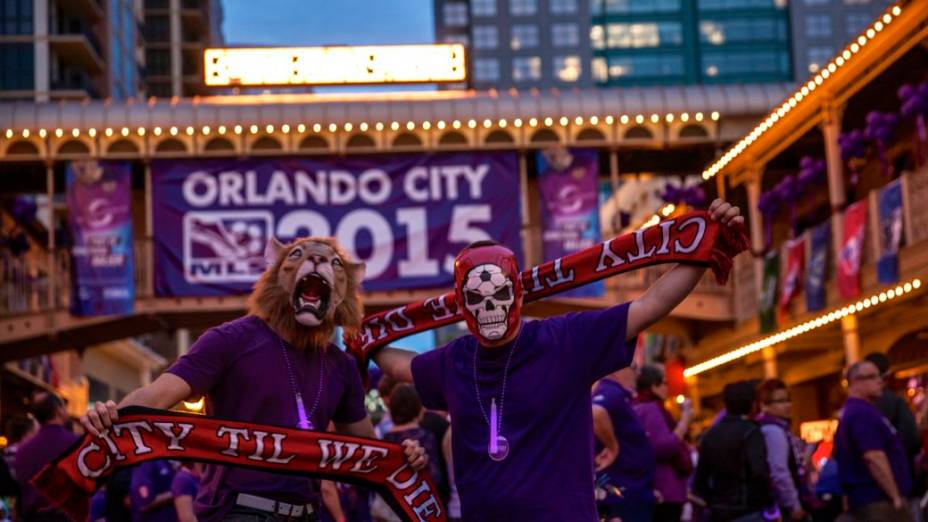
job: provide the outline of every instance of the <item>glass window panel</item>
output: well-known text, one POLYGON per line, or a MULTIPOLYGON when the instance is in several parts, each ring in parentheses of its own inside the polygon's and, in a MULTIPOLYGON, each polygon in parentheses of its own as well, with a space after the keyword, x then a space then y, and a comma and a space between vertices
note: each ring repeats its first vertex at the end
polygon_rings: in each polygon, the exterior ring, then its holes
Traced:
POLYGON ((448 3, 443 6, 443 13, 445 26, 458 27, 466 26, 468 22, 468 8, 467 4, 458 2, 448 3))
POLYGON ((495 16, 497 13, 497 0, 472 0, 471 6, 473 15, 478 16, 495 16))
POLYGON ((475 80, 488 82, 497 81, 499 80, 500 72, 499 61, 494 58, 479 58, 474 61, 474 74, 475 80))
POLYGON ((824 14, 816 14, 812 15, 808 15, 805 19, 805 27, 807 36, 822 37, 826 37, 831 36, 832 32, 831 20, 829 16, 824 14))
POLYGON ((571 14, 577 12, 577 0, 550 0, 550 10, 552 14, 571 14))
POLYGON ((539 39, 538 34, 538 27, 534 25, 514 25, 511 30, 511 48, 514 50, 534 48, 538 46, 539 39))
POLYGON ((476 26, 473 31, 474 45, 474 49, 492 49, 498 47, 498 37, 497 28, 494 26, 476 26))
POLYGON ((510 14, 515 15, 522 15, 527 16, 536 14, 537 10, 537 0, 510 0, 510 14))
POLYGON ((565 82, 575 82, 580 78, 581 72, 581 61, 579 56, 572 55, 570 56, 555 56, 553 62, 553 74, 556 79, 565 82))
POLYGON ((579 30, 577 24, 569 23, 552 24, 552 42, 555 47, 571 47, 579 45, 579 30))
POLYGON ((532 57, 517 57, 513 59, 513 79, 516 81, 537 80, 541 78, 541 58, 536 56, 532 57))

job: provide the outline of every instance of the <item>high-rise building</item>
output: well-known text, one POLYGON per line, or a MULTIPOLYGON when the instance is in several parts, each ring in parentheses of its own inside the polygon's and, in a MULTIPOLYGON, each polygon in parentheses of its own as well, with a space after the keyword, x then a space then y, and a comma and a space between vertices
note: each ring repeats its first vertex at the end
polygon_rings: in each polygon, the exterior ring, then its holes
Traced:
POLYGON ((800 80, 817 71, 842 49, 891 4, 891 0, 792 0, 790 4, 795 78, 800 80))
POLYGON ((180 96, 191 96, 205 92, 202 74, 203 50, 208 47, 222 45, 221 27, 223 11, 219 0, 144 0, 145 49, 146 63, 146 82, 148 95, 161 97, 180 96))
POLYGON ((478 88, 663 85, 691 84, 778 82, 793 80, 790 35, 790 16, 786 0, 435 0, 436 38, 443 42, 461 42, 469 45, 470 86, 478 88))
POLYGON ((139 26, 141 11, 137 0, 0 0, 0 99, 33 99, 37 101, 70 98, 122 98, 141 94, 140 78, 141 62, 139 26))

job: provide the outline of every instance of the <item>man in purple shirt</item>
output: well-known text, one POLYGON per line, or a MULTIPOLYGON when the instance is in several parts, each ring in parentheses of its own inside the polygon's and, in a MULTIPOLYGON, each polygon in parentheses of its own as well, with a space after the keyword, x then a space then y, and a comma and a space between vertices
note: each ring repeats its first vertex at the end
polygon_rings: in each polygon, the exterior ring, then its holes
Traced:
POLYGON ((848 384, 848 397, 841 414, 834 440, 836 457, 841 485, 851 509, 857 520, 905 522, 911 520, 905 501, 912 487, 908 462, 902 442, 891 424, 874 405, 882 393, 882 378, 877 367, 869 361, 861 361, 850 366, 845 374, 848 384))
POLYGON ((67 515, 52 506, 49 501, 39 494, 30 481, 39 471, 75 443, 79 437, 63 426, 69 418, 64 402, 55 394, 45 393, 37 397, 33 409, 33 414, 41 426, 37 434, 19 447, 14 465, 16 479, 21 487, 21 499, 20 512, 25 520, 36 521, 68 521, 67 515))
MULTIPOLYGON (((207 330, 179 360, 150 385, 130 393, 119 406, 137 405, 166 409, 187 398, 206 396, 207 412, 212 416, 258 423, 324 430, 333 420, 336 432, 363 437, 376 438, 364 404, 364 390, 354 360, 330 341, 337 317, 356 316, 360 324, 360 298, 348 304, 363 276, 363 265, 351 262, 333 239, 311 237, 284 246, 272 240, 265 254, 269 265, 250 298, 251 314, 207 330)), ((202 522, 225 520, 282 520, 308 522, 318 520, 320 498, 317 480, 295 475, 284 475, 244 468, 207 464, 196 500, 197 518, 202 522)), ((95 435, 110 426, 118 416, 115 403, 97 403, 81 421, 95 435)), ((407 458, 414 469, 420 469, 428 462, 421 447, 415 441, 404 441, 407 458)))
MULTIPOLYGON (((461 498, 463 519, 470 521, 598 521, 593 492, 591 387, 597 380, 630 364, 638 332, 665 316, 690 293, 706 269, 682 264, 671 270, 637 300, 602 310, 575 313, 534 321, 521 321, 522 288, 517 263, 511 251, 491 242, 478 242, 463 250, 455 261, 456 296, 471 334, 423 355, 391 348, 382 349, 372 356, 385 373, 402 382, 414 382, 426 408, 449 411, 451 417, 454 475, 461 498)), ((717 199, 709 209, 712 218, 729 225, 743 222, 738 209, 717 199)))
MULTIPOLYGON (((644 429, 640 423, 632 403, 636 377, 635 369, 629 366, 602 378, 597 384, 593 392, 594 432, 611 434, 618 443, 618 456, 602 470, 605 482, 606 498, 600 501, 601 511, 606 517, 607 522, 618 520, 622 522, 651 522, 655 501, 654 490, 655 455, 644 429)), ((597 440, 597 450, 601 441, 597 440)))
POLYGON ((168 460, 160 459, 141 463, 134 469, 130 484, 130 496, 133 514, 133 520, 140 522, 177 522, 171 486, 175 473, 175 464, 168 460))

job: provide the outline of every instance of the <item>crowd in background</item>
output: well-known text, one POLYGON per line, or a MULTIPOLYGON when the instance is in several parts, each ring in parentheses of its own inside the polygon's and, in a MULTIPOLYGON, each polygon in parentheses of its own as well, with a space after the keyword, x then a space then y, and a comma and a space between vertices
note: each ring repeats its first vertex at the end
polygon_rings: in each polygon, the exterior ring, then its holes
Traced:
MULTIPOLYGON (((816 446, 799 439, 791 422, 791 399, 787 386, 780 380, 730 382, 723 390, 724 409, 696 441, 692 439, 694 416, 691 404, 683 400, 676 419, 668 409, 668 385, 660 365, 624 368, 602 379, 592 390, 592 418, 596 444, 592 455, 597 472, 593 486, 602 520, 609 522, 826 521, 920 521, 924 519, 928 448, 928 404, 922 403, 918 419, 906 401, 886 386, 888 362, 883 354, 873 354, 846 369, 847 399, 839 413, 832 454, 818 463, 811 459, 816 446)), ((27 480, 77 440, 63 401, 52 393, 36 395, 29 415, 9 419, 5 432, 9 443, 0 462, 0 495, 3 520, 63 521, 68 519, 37 492, 27 480)), ((116 473, 92 499, 90 521, 195 521, 194 506, 202 465, 157 459, 116 473)), ((376 386, 385 411, 375 428, 380 439, 396 442, 413 437, 430 455, 430 470, 452 521, 461 519, 460 504, 453 476, 450 419, 444 413, 424 410, 415 387, 382 376, 376 386)), ((391 522, 400 520, 386 501, 375 493, 360 487, 321 481, 321 520, 336 522, 391 522)))

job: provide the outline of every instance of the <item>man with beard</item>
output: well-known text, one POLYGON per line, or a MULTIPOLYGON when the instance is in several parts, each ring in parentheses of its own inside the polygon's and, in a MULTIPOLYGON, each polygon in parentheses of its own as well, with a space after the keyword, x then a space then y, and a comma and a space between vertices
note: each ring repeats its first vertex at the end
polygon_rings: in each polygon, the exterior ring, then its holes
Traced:
MULTIPOLYGON (((630 364, 639 332, 665 316, 690 293, 704 273, 705 267, 678 264, 637 300, 597 311, 580 312, 534 321, 521 320, 522 288, 519 268, 513 252, 492 242, 478 242, 461 251, 455 262, 455 289, 458 303, 471 333, 423 355, 392 348, 381 349, 372 356, 384 372, 402 382, 414 382, 425 407, 451 413, 454 476, 461 498, 463 519, 471 521, 598 521, 593 492, 591 385, 597 380, 630 364), (496 290, 487 298, 486 287, 496 290)), ((708 210, 712 219, 729 226, 744 224, 738 208, 716 199, 708 210)))
MULTIPOLYGON (((337 348, 331 341, 336 325, 355 331, 360 324, 362 309, 359 291, 364 265, 352 262, 332 238, 306 238, 284 246, 272 239, 265 253, 269 266, 249 298, 249 315, 208 330, 195 342, 190 351, 150 385, 132 392, 118 405, 122 407, 135 405, 166 409, 187 398, 206 396, 208 414, 218 417, 323 431, 332 420, 338 433, 371 438, 376 438, 364 405, 364 389, 352 358, 337 348)), ((259 520, 317 521, 319 509, 318 482, 314 479, 211 464, 206 466, 196 501, 197 518, 201 521, 259 520)), ((81 421, 96 436, 118 418, 116 403, 97 403, 81 421)), ((427 464, 423 449, 414 441, 403 441, 407 458, 415 470, 427 464)))

